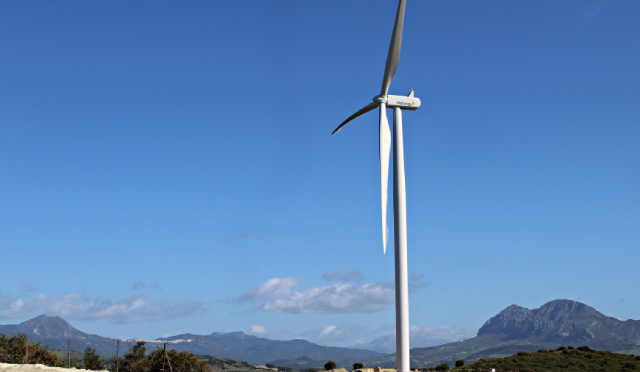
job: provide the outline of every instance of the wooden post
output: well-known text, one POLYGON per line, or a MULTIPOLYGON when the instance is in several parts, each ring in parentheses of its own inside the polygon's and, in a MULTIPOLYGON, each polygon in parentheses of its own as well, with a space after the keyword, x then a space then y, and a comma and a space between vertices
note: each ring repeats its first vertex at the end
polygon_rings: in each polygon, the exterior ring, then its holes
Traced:
POLYGON ((117 345, 116 362, 116 372, 118 372, 119 364, 119 340, 117 340, 117 345))
POLYGON ((68 368, 71 368, 71 364, 70 361, 71 360, 70 353, 70 347, 71 341, 69 336, 68 343, 68 368))
POLYGON ((26 350, 24 362, 23 364, 28 364, 29 352, 29 345, 28 336, 26 336, 26 350))
POLYGON ((162 372, 164 372, 165 365, 166 349, 166 342, 164 343, 163 354, 163 359, 162 372))
POLYGON ((168 364, 170 372, 174 372, 172 370, 172 368, 170 361, 170 357, 169 359, 167 352, 166 354, 166 342, 165 345, 165 354, 168 364))

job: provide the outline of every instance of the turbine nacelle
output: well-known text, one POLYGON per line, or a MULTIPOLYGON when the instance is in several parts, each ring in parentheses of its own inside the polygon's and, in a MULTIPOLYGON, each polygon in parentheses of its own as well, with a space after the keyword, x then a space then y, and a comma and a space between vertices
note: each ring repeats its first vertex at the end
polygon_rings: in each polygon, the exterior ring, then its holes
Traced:
POLYGON ((385 97, 379 95, 371 99, 376 103, 380 104, 385 103, 387 108, 399 108, 409 110, 415 110, 419 108, 421 104, 421 100, 418 98, 413 96, 413 89, 409 96, 404 96, 388 95, 385 97))

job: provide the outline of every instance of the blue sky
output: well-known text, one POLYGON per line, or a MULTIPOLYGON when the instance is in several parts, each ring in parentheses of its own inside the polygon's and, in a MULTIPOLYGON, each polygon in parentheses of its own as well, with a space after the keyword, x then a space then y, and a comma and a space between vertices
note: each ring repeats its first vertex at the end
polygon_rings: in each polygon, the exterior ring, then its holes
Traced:
MULTIPOLYGON (((149 338, 185 332, 241 331, 281 339, 300 337, 328 345, 349 345, 393 332, 393 254, 381 254, 377 113, 358 118, 337 135, 329 135, 340 122, 378 95, 397 2, 361 0, 312 2, 282 1, 206 2, 126 1, 98 2, 2 1, 0 12, 0 323, 17 323, 43 313, 62 316, 79 329, 107 336, 149 338)), ((424 105, 404 115, 408 211, 409 268, 411 275, 410 315, 414 333, 467 338, 490 317, 513 303, 532 309, 558 297, 581 301, 610 316, 639 319, 640 204, 640 3, 636 1, 408 1, 401 61, 389 93, 406 95, 414 86, 424 105)))

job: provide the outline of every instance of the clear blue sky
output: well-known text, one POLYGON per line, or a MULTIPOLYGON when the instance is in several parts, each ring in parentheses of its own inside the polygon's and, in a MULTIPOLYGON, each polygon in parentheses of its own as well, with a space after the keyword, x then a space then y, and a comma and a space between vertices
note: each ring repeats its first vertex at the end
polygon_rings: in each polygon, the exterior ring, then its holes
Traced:
MULTIPOLYGON (((325 344, 346 345, 393 332, 393 254, 381 254, 377 113, 358 118, 337 135, 329 135, 339 123, 378 94, 397 3, 393 1, 135 1, 0 1, 0 324, 17 323, 43 313, 62 316, 81 330, 106 336, 148 338, 184 332, 243 331, 274 338, 302 337, 325 344)), ((404 115, 408 210, 409 269, 412 275, 411 320, 415 332, 467 336, 500 310, 513 303, 533 309, 557 297, 577 300, 620 318, 639 319, 640 186, 640 1, 428 1, 408 0, 401 63, 389 93, 406 95, 413 86, 424 106, 404 115)))

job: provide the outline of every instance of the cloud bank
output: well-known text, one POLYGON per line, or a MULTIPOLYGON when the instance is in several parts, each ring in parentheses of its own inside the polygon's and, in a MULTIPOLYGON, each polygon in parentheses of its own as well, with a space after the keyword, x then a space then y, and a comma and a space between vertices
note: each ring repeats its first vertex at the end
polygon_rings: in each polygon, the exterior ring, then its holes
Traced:
POLYGON ((338 283, 327 286, 315 287, 300 289, 300 279, 289 277, 287 278, 273 278, 235 298, 233 302, 240 304, 247 303, 258 303, 252 309, 257 311, 287 313, 313 313, 322 314, 362 312, 367 313, 385 310, 394 302, 394 286, 390 283, 368 283, 361 285, 338 283))
POLYGON ((155 301, 145 296, 137 294, 125 298, 117 302, 107 299, 98 299, 90 300, 80 293, 71 293, 61 296, 49 296, 41 294, 29 299, 20 296, 14 298, 4 295, 0 290, 0 319, 8 319, 23 318, 43 314, 58 315, 67 320, 106 320, 112 323, 131 323, 184 318, 201 314, 206 310, 203 302, 185 301, 155 301))

